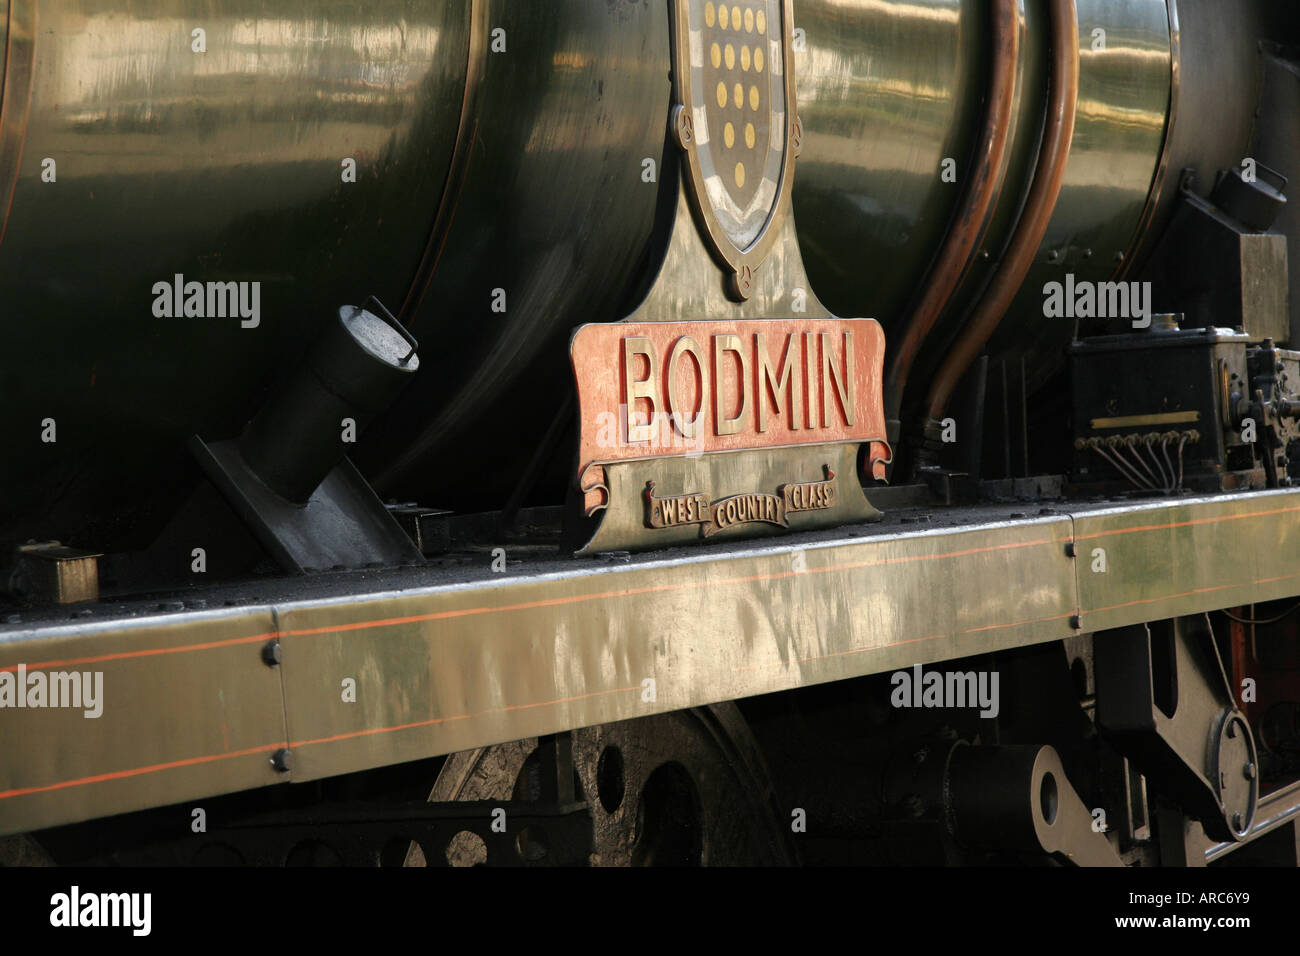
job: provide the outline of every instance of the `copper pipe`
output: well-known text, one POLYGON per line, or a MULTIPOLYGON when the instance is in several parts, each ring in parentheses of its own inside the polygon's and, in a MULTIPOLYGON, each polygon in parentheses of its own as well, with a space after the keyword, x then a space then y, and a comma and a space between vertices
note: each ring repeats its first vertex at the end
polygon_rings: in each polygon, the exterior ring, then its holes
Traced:
POLYGON ((1030 195, 1005 257, 976 310, 945 359, 930 387, 926 405, 931 421, 942 420, 953 391, 969 366, 986 345, 1021 286, 1045 234, 1061 190, 1073 138, 1079 86, 1079 51, 1076 0, 1050 0, 1052 23, 1051 83, 1045 129, 1030 195))
POLYGON ((1015 94, 1020 28, 1017 0, 994 0, 992 7, 992 59, 985 115, 972 168, 958 209, 937 256, 924 281, 921 299, 902 322, 903 335, 893 350, 884 393, 895 411, 900 405, 912 365, 923 344, 966 273, 987 226, 991 209, 1001 189, 1004 164, 1010 140, 1011 115, 1015 94))

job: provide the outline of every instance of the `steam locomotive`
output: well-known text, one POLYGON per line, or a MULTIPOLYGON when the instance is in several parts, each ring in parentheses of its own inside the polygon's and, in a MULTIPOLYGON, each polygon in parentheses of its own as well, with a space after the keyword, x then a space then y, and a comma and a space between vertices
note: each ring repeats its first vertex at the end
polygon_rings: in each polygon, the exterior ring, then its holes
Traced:
POLYGON ((1300 308, 1300 222, 1285 195, 1300 152, 1300 17, 1267 0, 433 0, 373 3, 14 0, 0 18, 0 281, 6 349, 0 368, 0 862, 527 863, 1052 862, 1119 865, 1296 860, 1300 813, 1300 573, 1300 359, 1291 325, 1300 308), (199 804, 220 824, 196 834, 188 821, 199 804))

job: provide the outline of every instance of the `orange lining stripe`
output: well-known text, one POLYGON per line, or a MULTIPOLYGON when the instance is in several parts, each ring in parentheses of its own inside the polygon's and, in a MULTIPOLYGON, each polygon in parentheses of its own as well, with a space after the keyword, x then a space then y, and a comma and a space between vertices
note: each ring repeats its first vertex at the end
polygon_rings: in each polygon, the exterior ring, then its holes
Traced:
MULTIPOLYGON (((103 655, 42 662, 26 665, 28 670, 102 662, 112 660, 136 658, 188 651, 211 649, 270 640, 281 635, 275 631, 256 635, 197 644, 119 652, 103 655)), ((19 664, 0 667, 0 673, 16 671, 19 664)))
POLYGON ((214 755, 190 758, 125 770, 111 772, 40 786, 0 791, 0 799, 15 797, 126 778, 160 771, 273 751, 283 748, 295 748, 417 728, 492 714, 566 703, 594 697, 640 690, 638 685, 570 696, 553 700, 495 708, 477 713, 437 718, 386 727, 364 729, 315 739, 263 745, 214 755))
MULTIPOLYGON (((1080 613, 1097 613, 1161 601, 1224 590, 1243 586, 1239 584, 1229 584, 1193 589, 1188 591, 1144 599, 1139 599, 1111 606, 1085 610, 1080 613)), ((1300 572, 1287 575, 1257 579, 1247 583, 1251 585, 1257 585, 1282 581, 1300 577, 1300 572)))
POLYGON ((1209 593, 1236 587, 1239 585, 1220 585, 1191 590, 1173 594, 1144 599, 1139 599, 1110 606, 1085 610, 1080 613, 1098 613, 1146 604, 1175 599, 1205 593, 1209 593))
MULTIPOLYGON (((1137 532, 1163 530, 1231 521, 1249 518, 1272 516, 1300 511, 1300 506, 1287 508, 1244 513, 1237 515, 1226 515, 1153 525, 1136 526, 1128 528, 1115 529, 1076 536, 1076 541, 1137 532)), ((1086 520, 1087 515, 1081 515, 1075 520, 1086 520)))
POLYGON ((325 737, 292 742, 291 747, 300 747, 386 733, 431 726, 443 723, 466 719, 478 715, 465 714, 425 720, 387 727, 371 728, 338 734, 325 737))
POLYGON ((387 727, 371 728, 334 735, 327 737, 291 742, 290 747, 300 747, 422 727, 494 714, 571 702, 588 698, 642 689, 638 686, 626 687, 593 692, 547 701, 491 709, 471 714, 465 714, 431 719, 387 727))
POLYGON ((221 754, 190 758, 132 769, 111 772, 45 785, 4 791, 0 791, 0 800, 13 797, 126 778, 164 770, 207 763, 225 759, 267 752, 285 747, 285 743, 274 743, 221 754))
MULTIPOLYGON (((48 661, 25 665, 30 670, 198 650, 212 649, 290 636, 310 636, 441 620, 499 612, 508 612, 583 603, 592 601, 744 583, 778 580, 806 575, 966 556, 1057 543, 1057 539, 1037 539, 1031 541, 968 549, 931 555, 920 555, 829 565, 825 567, 728 578, 717 580, 702 580, 551 598, 511 605, 485 606, 311 628, 302 628, 190 645, 122 652, 60 661, 48 661)), ((16 664, 0 668, 0 672, 17 670, 16 664)))

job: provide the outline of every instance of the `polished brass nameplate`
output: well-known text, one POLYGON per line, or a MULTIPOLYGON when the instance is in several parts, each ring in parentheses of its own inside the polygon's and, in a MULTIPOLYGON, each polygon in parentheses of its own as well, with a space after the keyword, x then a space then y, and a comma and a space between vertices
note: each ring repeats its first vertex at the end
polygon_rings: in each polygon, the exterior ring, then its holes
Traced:
POLYGON ((868 472, 878 477, 888 456, 881 388, 884 340, 880 325, 872 320, 819 319, 629 323, 586 325, 576 331, 569 349, 578 389, 580 424, 578 476, 588 514, 604 506, 599 467, 618 462, 783 446, 849 442, 870 445, 868 472))
POLYGON ((776 494, 756 493, 734 495, 712 502, 703 493, 659 497, 654 494, 656 482, 648 481, 645 488, 646 526, 653 529, 664 529, 696 524, 701 525, 701 537, 708 537, 722 530, 742 524, 760 522, 789 529, 788 514, 832 509, 836 502, 834 474, 828 466, 823 466, 827 479, 822 481, 789 483, 779 487, 776 494))

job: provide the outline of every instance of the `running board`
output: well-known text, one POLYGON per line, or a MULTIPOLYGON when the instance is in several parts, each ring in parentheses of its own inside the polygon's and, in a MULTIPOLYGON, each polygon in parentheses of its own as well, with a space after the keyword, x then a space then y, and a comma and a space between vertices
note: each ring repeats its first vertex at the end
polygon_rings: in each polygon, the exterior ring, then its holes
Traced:
POLYGON ((464 565, 323 575, 193 591, 167 604, 122 603, 26 612, 0 623, 0 694, 22 692, 22 710, 11 695, 0 715, 0 836, 289 781, 299 782, 543 734, 1056 640, 1079 634, 1299 595, 1300 489, 1127 504, 1063 504, 1038 514, 1010 514, 1007 505, 888 515, 885 521, 767 541, 707 545, 634 556, 574 559, 486 546, 464 565), (74 673, 91 696, 70 707, 35 706, 72 690, 74 673))

